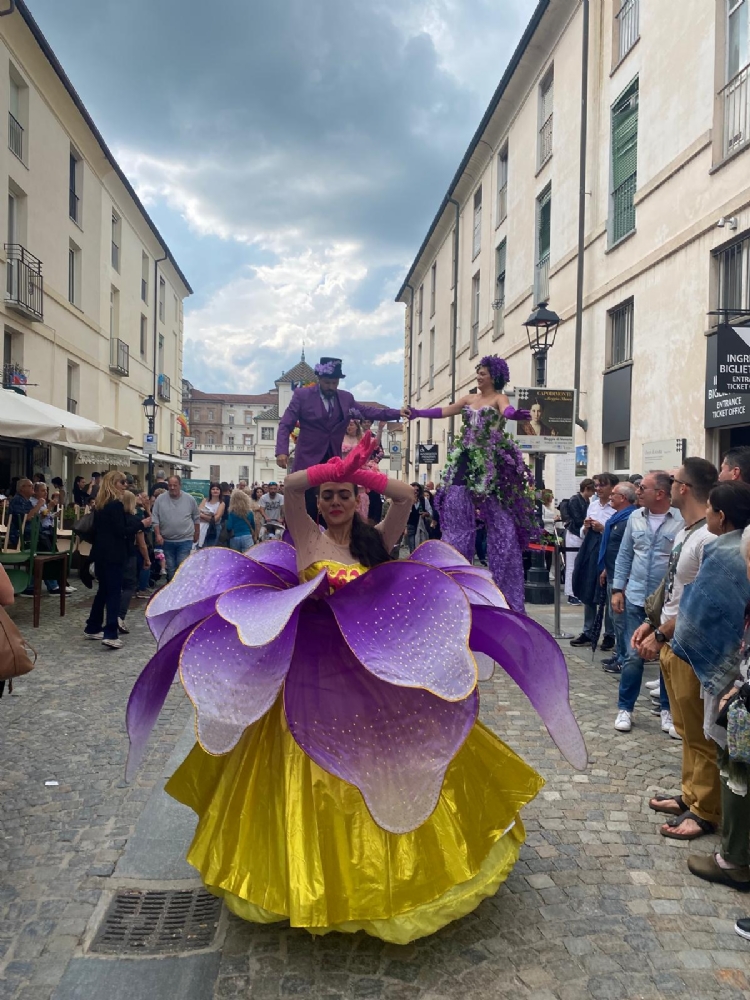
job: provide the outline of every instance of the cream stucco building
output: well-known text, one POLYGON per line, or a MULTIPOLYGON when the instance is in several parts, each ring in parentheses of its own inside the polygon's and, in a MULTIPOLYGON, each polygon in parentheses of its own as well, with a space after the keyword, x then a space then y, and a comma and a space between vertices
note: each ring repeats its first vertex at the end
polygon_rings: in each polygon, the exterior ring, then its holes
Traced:
MULTIPOLYGON (((11 14, 0 18, 0 107, 5 107, 8 140, 0 146, 0 177, 5 177, 6 197, 0 201, 0 225, 5 236, 0 248, 7 275, 5 296, 0 299, 0 318, 3 328, 3 384, 26 383, 27 395, 129 434, 138 449, 148 429, 141 402, 152 393, 157 401, 158 464, 166 469, 179 467, 181 433, 176 420, 181 411, 183 299, 192 292, 175 259, 106 144, 22 0, 11 14)), ((48 447, 34 449, 33 470, 65 475, 129 463, 126 456, 48 447)), ((0 487, 12 477, 30 470, 29 454, 16 441, 0 440, 0 487)))
MULTIPOLYGON (((717 399, 713 391, 715 330, 719 317, 750 324, 750 0, 541 0, 463 159, 397 297, 406 305, 405 395, 414 406, 429 407, 448 403, 455 364, 456 395, 469 391, 480 356, 497 352, 508 359, 515 386, 534 386, 533 362, 523 324, 537 303, 546 300, 562 319, 548 362, 547 386, 573 388, 576 374, 576 327, 580 329, 579 425, 575 443, 589 445, 589 473, 607 469, 622 473, 643 471, 658 443, 686 441, 687 452, 716 460, 730 444, 750 443, 750 397, 717 399), (582 108, 586 123, 585 176, 581 173, 582 108), (584 22, 588 20, 588 50, 584 59, 584 22), (584 63, 589 77, 582 101, 584 63), (455 362, 451 345, 455 313, 455 362)), ((444 458, 448 421, 412 423, 409 457, 413 463, 416 441, 435 439, 444 458)))

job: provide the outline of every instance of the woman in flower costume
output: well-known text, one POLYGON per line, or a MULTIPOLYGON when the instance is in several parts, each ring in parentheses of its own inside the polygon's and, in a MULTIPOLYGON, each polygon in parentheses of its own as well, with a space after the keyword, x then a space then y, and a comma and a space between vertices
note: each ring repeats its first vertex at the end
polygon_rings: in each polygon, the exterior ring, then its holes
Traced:
POLYGON ((399 944, 431 933, 475 908, 483 898, 494 893, 514 864, 525 835, 518 812, 541 788, 542 779, 478 721, 478 678, 488 678, 496 659, 525 691, 561 749, 576 767, 586 766, 585 747, 569 706, 567 672, 559 647, 538 624, 509 610, 486 571, 468 565, 454 550, 436 541, 425 542, 408 561, 391 562, 387 554, 403 531, 412 498, 410 487, 364 467, 374 440, 369 432, 351 455, 289 475, 285 482, 286 519, 295 546, 269 541, 243 554, 217 547, 194 554, 148 605, 147 617, 159 647, 133 688, 126 717, 132 746, 127 770, 132 774, 177 671, 196 711, 197 744, 167 784, 167 791, 198 813, 199 823, 188 856, 209 889, 243 919, 264 923, 286 920, 313 933, 360 930, 399 944), (378 529, 366 525, 355 512, 358 487, 377 489, 391 499, 390 511, 378 529), (328 527, 323 533, 305 511, 305 489, 319 487, 319 506, 328 527))
POLYGON ((468 394, 448 406, 421 410, 406 408, 410 417, 439 418, 462 414, 463 425, 455 447, 448 458, 441 488, 436 499, 443 541, 455 547, 469 562, 473 562, 477 513, 486 526, 488 565, 495 583, 500 588, 512 609, 520 612, 524 611, 524 579, 522 553, 539 534, 533 499, 533 476, 514 440, 504 429, 507 420, 529 420, 530 412, 511 407, 503 390, 510 377, 508 366, 504 359, 495 355, 483 357, 476 368, 478 393, 468 394))

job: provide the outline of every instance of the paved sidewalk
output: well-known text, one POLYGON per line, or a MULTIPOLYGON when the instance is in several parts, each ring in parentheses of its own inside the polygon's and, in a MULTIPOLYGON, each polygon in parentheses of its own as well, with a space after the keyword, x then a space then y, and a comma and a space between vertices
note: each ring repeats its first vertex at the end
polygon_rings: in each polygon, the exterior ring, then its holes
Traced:
MULTIPOLYGON (((563 643, 571 674, 572 702, 590 750, 590 768, 581 775, 565 764, 522 694, 500 673, 482 688, 482 719, 547 778, 547 786, 523 814, 529 836, 518 865, 503 888, 473 914, 432 937, 401 949, 360 935, 317 938, 287 927, 256 927, 225 916, 216 946, 194 976, 195 957, 97 961, 85 950, 109 893, 124 885, 195 884, 181 858, 191 819, 160 792, 163 777, 189 740, 190 709, 178 686, 173 691, 152 740, 150 753, 134 784, 126 787, 123 776, 126 747, 123 719, 128 691, 152 647, 141 610, 131 610, 133 630, 121 651, 107 651, 80 636, 90 594, 81 588, 71 599, 66 619, 59 619, 51 601, 43 599, 42 628, 31 630, 31 606, 22 602, 12 613, 40 654, 39 666, 0 707, 0 1000, 135 999, 140 996, 225 998, 318 997, 447 1000, 467 997, 524 1000, 604 1000, 688 996, 693 1000, 750 998, 750 946, 732 932, 735 917, 750 914, 750 899, 701 882, 688 873, 684 862, 690 851, 709 852, 717 838, 704 838, 693 845, 664 841, 646 802, 649 791, 677 788, 681 746, 664 735, 642 700, 631 735, 614 732, 617 679, 602 673, 598 660, 563 643), (129 981, 128 993, 93 985, 105 964, 112 983, 129 981)), ((567 632, 577 632, 581 612, 564 608, 567 632)), ((534 614, 551 626, 550 608, 534 614)))

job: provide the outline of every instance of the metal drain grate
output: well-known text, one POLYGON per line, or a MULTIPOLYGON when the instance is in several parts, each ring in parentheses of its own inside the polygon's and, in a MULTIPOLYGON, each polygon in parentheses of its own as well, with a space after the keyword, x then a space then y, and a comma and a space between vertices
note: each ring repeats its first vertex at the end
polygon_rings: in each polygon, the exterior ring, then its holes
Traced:
POLYGON ((113 899, 91 947, 91 951, 111 954, 136 953, 147 954, 196 950, 210 946, 216 934, 221 910, 221 900, 202 889, 193 890, 148 891, 122 890, 113 899))

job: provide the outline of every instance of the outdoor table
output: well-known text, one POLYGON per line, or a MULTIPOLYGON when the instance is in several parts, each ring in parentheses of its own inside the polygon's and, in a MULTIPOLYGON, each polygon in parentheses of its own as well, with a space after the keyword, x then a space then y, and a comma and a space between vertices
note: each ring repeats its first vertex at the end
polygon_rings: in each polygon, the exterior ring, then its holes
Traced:
POLYGON ((39 627, 41 604, 41 592, 44 569, 46 565, 56 562, 61 563, 61 577, 59 581, 60 597, 60 616, 64 618, 68 567, 68 552, 43 553, 35 555, 33 569, 33 586, 34 590, 33 603, 33 628, 39 627))

